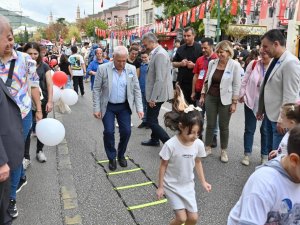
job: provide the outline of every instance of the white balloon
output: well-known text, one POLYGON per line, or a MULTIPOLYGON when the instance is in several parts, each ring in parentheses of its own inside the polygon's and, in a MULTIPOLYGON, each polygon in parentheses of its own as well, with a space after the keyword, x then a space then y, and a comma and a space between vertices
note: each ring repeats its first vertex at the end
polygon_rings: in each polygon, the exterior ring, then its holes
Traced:
POLYGON ((53 86, 53 102, 58 102, 61 97, 62 93, 62 90, 58 87, 54 85, 53 86))
POLYGON ((65 135, 65 129, 62 123, 59 121, 55 119, 51 118, 46 118, 39 121, 36 126, 36 134, 38 139, 44 144, 48 146, 54 146, 59 144, 64 139, 65 135))
POLYGON ((78 94, 72 89, 65 89, 63 90, 62 91, 61 100, 66 104, 70 106, 76 104, 78 100, 78 94))

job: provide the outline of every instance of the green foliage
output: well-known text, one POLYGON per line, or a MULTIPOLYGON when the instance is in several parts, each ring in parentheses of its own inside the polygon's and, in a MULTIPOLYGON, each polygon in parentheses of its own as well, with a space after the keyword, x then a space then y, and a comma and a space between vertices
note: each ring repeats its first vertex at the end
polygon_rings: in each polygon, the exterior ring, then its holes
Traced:
POLYGON ((73 25, 71 25, 68 30, 67 37, 66 35, 65 41, 68 43, 72 41, 70 40, 74 37, 75 37, 77 42, 81 42, 81 39, 80 32, 77 26, 73 25))
POLYGON ((100 29, 104 29, 105 31, 108 27, 107 25, 103 20, 99 19, 90 19, 86 22, 85 31, 86 35, 90 37, 93 36, 94 36, 95 32, 95 28, 98 27, 100 29))
MULTIPOLYGON (((153 0, 155 5, 158 6, 164 5, 167 6, 164 10, 164 18, 169 18, 170 16, 174 16, 180 13, 188 10, 192 8, 201 4, 201 3, 205 1, 196 0, 176 0, 178 1, 170 0, 153 0)), ((225 9, 226 0, 223 0, 223 4, 220 9, 220 24, 221 32, 224 34, 229 24, 234 23, 235 23, 236 16, 231 16, 230 11, 225 9)), ((204 27, 203 20, 201 20, 197 19, 195 23, 191 23, 190 26, 194 28, 197 33, 197 35, 202 36, 204 35, 204 27)), ((217 12, 218 8, 217 4, 217 0, 215 0, 215 3, 210 14, 210 18, 215 19, 217 19, 217 12)), ((240 10, 238 6, 238 15, 240 10)))

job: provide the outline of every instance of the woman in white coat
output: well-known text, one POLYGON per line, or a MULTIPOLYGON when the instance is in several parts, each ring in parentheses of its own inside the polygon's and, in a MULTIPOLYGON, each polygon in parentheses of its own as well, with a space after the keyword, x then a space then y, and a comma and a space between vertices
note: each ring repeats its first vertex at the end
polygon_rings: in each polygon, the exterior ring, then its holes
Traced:
POLYGON ((207 118, 207 122, 205 142, 207 156, 211 154, 211 146, 213 139, 213 131, 216 125, 218 114, 219 116, 220 139, 221 145, 221 162, 228 162, 227 150, 229 137, 229 123, 231 114, 235 112, 238 99, 241 82, 241 78, 244 72, 244 71, 238 62, 232 59, 234 54, 232 46, 229 41, 220 41, 215 48, 219 58, 210 61, 204 87, 201 93, 200 103, 201 105, 205 102, 207 118))

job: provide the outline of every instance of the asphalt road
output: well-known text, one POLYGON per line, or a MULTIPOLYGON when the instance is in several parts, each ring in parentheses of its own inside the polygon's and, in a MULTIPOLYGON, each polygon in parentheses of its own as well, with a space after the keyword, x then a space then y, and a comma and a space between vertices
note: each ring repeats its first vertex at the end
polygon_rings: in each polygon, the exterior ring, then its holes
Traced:
MULTIPOLYGON (((92 113, 92 102, 91 93, 88 89, 88 84, 85 84, 86 92, 85 96, 80 96, 77 104, 71 107, 73 113, 62 115, 62 120, 66 130, 66 140, 68 148, 68 155, 71 165, 67 170, 71 175, 70 184, 74 185, 76 196, 74 209, 79 220, 66 220, 66 210, 72 209, 64 200, 64 195, 61 190, 63 181, 61 169, 61 149, 56 147, 46 147, 45 152, 48 158, 47 162, 42 164, 37 162, 35 158, 35 138, 32 138, 31 152, 32 160, 32 166, 27 170, 28 183, 18 195, 17 204, 19 211, 19 217, 14 221, 14 225, 50 225, 73 224, 96 225, 133 225, 137 224, 144 225, 166 225, 173 216, 173 212, 169 205, 165 203, 150 207, 134 210, 133 214, 137 222, 136 224, 123 202, 128 206, 132 206, 156 201, 155 189, 153 185, 119 191, 123 199, 115 192, 102 167, 97 164, 91 153, 95 154, 97 159, 101 160, 106 159, 102 137, 103 127, 101 121, 93 118, 92 113)), ((232 117, 230 124, 230 137, 228 151, 229 161, 226 165, 219 160, 220 149, 218 147, 213 150, 212 156, 202 160, 207 181, 212 185, 211 193, 205 193, 196 179, 196 189, 200 218, 198 224, 205 225, 222 225, 226 223, 229 212, 238 199, 246 180, 260 162, 259 144, 260 138, 256 132, 253 156, 251 158, 251 164, 247 168, 240 163, 243 156, 243 137, 244 123, 243 108, 240 104, 237 111, 232 117)), ((152 181, 157 182, 158 170, 160 161, 158 154, 162 147, 146 147, 139 144, 143 140, 147 140, 150 136, 150 130, 136 128, 141 122, 134 113, 132 119, 133 125, 131 138, 128 146, 127 153, 147 174, 152 181)), ((108 176, 115 186, 122 186, 149 181, 140 170, 135 172, 108 176)), ((160 115, 161 120, 165 110, 171 109, 171 104, 165 103, 160 115)), ((137 168, 130 161, 128 169, 137 168)), ((116 127, 116 142, 118 142, 118 131, 116 127)), ((168 130, 169 135, 174 135, 172 131, 168 130)), ((108 164, 104 164, 106 169, 108 164)))

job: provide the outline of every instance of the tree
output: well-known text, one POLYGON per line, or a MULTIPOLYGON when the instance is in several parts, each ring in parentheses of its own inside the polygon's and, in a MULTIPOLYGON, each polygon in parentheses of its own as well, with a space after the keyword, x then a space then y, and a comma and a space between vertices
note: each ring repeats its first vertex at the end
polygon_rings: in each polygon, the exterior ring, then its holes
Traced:
POLYGON ((246 37, 246 36, 250 34, 249 33, 245 28, 244 30, 242 26, 228 26, 227 31, 226 29, 226 34, 231 37, 232 37, 233 41, 239 43, 240 43, 242 39, 246 37))
POLYGON ((77 26, 73 25, 71 25, 68 30, 68 32, 66 38, 64 40, 67 42, 71 42, 71 40, 74 36, 75 38, 79 43, 81 39, 80 32, 77 26))

